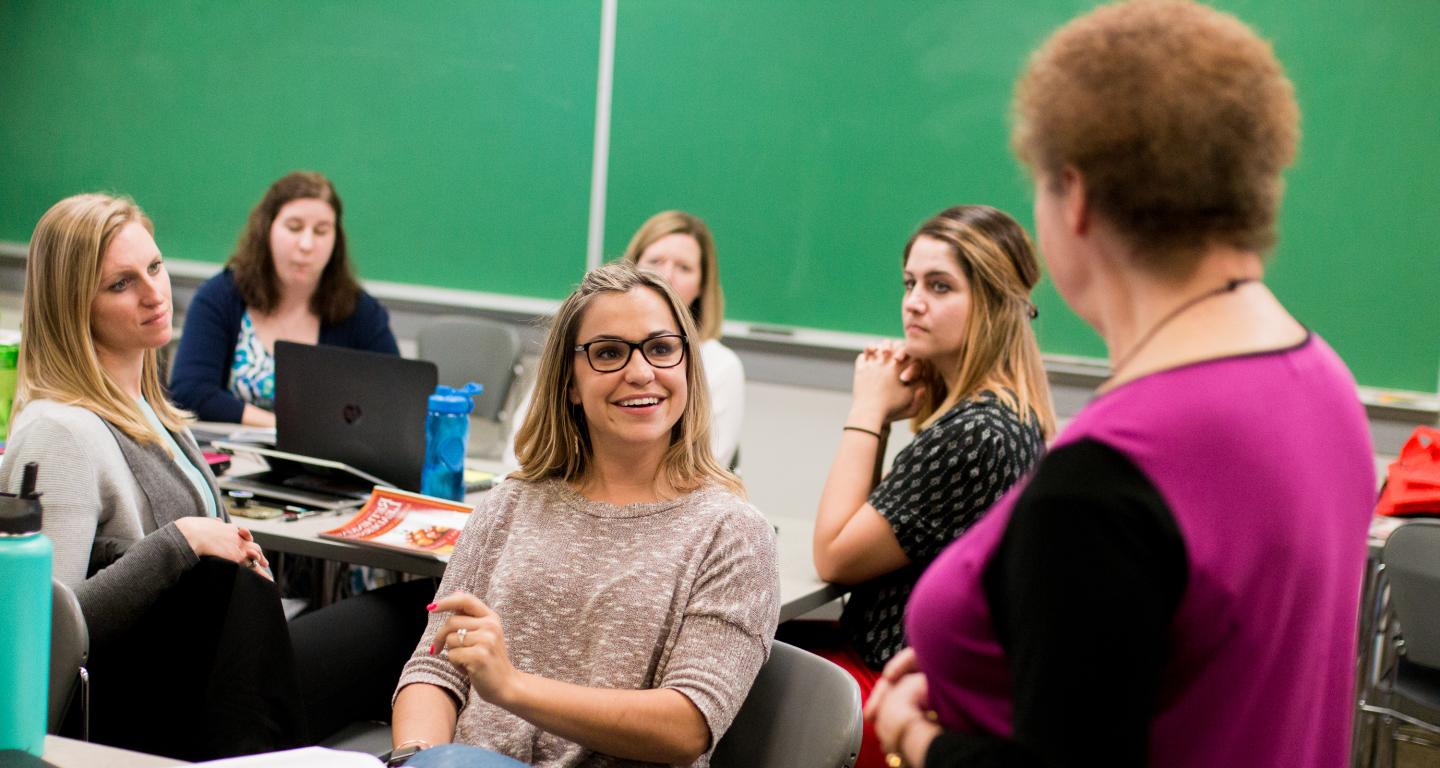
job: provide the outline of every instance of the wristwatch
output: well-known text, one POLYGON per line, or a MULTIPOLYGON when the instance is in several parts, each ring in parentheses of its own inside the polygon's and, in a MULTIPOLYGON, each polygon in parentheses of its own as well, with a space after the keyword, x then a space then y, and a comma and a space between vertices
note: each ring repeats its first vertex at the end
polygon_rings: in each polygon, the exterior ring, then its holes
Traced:
POLYGON ((397 766, 402 766, 411 758, 424 748, 417 744, 405 744, 392 750, 381 758, 384 762, 386 766, 392 767, 397 766))

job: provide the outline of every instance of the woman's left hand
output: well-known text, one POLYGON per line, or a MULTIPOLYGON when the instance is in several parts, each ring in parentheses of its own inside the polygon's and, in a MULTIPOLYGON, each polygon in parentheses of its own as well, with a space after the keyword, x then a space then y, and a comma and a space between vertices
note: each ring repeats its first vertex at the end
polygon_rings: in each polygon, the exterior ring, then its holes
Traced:
POLYGON ((430 611, 452 611, 453 615, 441 626, 431 647, 432 655, 444 649, 451 664, 467 674, 474 689, 485 701, 498 704, 504 701, 519 676, 509 659, 500 617, 477 597, 468 593, 458 592, 438 600, 430 606, 430 611))
POLYGON ((941 730, 930 718, 927 680, 923 673, 913 672, 888 685, 884 691, 874 691, 866 709, 866 717, 874 724, 876 736, 886 753, 900 753, 910 766, 923 766, 924 756, 930 743, 941 730))
POLYGON ((865 719, 873 721, 883 701, 899 680, 912 673, 918 672, 918 660, 913 647, 905 647, 887 662, 866 703, 863 712, 865 719))

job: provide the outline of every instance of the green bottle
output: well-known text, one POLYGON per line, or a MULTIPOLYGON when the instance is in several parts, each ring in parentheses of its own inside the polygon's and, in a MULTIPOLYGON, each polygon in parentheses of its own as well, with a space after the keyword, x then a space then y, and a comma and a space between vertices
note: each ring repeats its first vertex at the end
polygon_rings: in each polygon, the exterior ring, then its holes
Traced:
POLYGON ((19 348, 17 344, 0 344, 0 446, 8 437, 12 406, 17 380, 17 365, 19 348))

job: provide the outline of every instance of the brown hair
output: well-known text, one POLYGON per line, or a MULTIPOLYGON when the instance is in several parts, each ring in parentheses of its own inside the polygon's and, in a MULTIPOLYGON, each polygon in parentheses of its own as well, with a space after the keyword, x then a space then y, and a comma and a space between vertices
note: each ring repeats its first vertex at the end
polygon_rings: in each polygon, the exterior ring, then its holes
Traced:
POLYGON ((335 238, 333 251, 310 301, 310 308, 324 325, 332 325, 346 320, 354 311, 361 289, 351 269, 343 224, 343 209, 341 201, 331 182, 319 172, 297 171, 288 174, 273 183, 250 213, 227 265, 233 272, 236 286, 247 307, 265 313, 277 308, 280 298, 280 287, 274 267, 270 243, 270 231, 278 213, 287 203, 299 199, 318 199, 328 204, 335 213, 335 238))
POLYGON ((633 236, 621 259, 628 264, 637 264, 642 253, 653 243, 671 234, 686 234, 695 239, 701 251, 701 291, 689 308, 697 325, 701 342, 721 337, 724 309, 724 301, 718 269, 718 262, 713 238, 705 222, 692 214, 676 210, 669 210, 655 214, 643 223, 633 236))
POLYGON ((539 361, 533 403, 516 435, 516 453, 521 468, 511 476, 524 480, 556 478, 571 482, 582 480, 590 465, 592 449, 582 405, 572 404, 568 394, 575 375, 577 334, 585 311, 596 296, 607 293, 625 293, 635 290, 652 290, 665 299, 687 344, 685 367, 688 395, 686 407, 671 433, 670 446, 661 464, 668 483, 677 490, 694 490, 709 478, 743 496, 741 481, 715 460, 711 452, 709 395, 696 340, 696 327, 671 287, 656 274, 621 261, 597 267, 586 274, 578 288, 562 303, 549 330, 539 361))
POLYGON ((1027 233, 1013 218, 994 208, 977 204, 950 207, 923 223, 906 243, 901 266, 907 263, 913 245, 922 235, 947 244, 969 284, 970 302, 963 347, 956 372, 941 372, 926 364, 927 397, 911 424, 918 432, 962 401, 977 396, 982 390, 990 390, 1025 423, 1034 418, 1047 438, 1055 432, 1055 418, 1046 376, 1031 322, 1036 313, 1030 294, 1040 277, 1040 268, 1027 233), (953 389, 947 387, 945 373, 952 373, 957 383, 953 389))
POLYGON ((1235 17, 1187 0, 1138 0, 1099 8, 1062 26, 1032 56, 1016 88, 1012 147, 1031 173, 1056 184, 1067 165, 1080 173, 1093 208, 1126 236, 1146 260, 1146 266, 1161 271, 1186 271, 1204 246, 1221 245, 1262 252, 1275 244, 1275 222, 1283 190, 1281 171, 1293 161, 1299 136, 1299 112, 1292 86, 1269 43, 1235 17))
MULTIPOLYGON (((30 239, 22 313, 23 317, 17 369, 16 414, 31 400, 47 399, 88 409, 137 442, 165 446, 164 438, 154 430, 136 403, 104 370, 96 353, 90 307, 100 288, 100 273, 105 253, 119 231, 132 222, 140 222, 153 236, 154 226, 130 197, 83 193, 57 202, 41 217, 30 239)), ((144 351, 141 373, 141 393, 168 430, 182 431, 187 414, 171 405, 161 385, 157 349, 144 351)))

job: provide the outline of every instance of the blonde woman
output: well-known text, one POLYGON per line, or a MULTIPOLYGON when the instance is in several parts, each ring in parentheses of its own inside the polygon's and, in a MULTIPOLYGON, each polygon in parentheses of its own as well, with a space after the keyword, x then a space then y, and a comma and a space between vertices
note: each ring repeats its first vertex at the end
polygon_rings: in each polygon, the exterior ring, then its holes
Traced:
POLYGON ((688 307, 697 326, 699 355, 703 360, 711 403, 712 450, 717 460, 725 466, 735 466, 743 421, 745 374, 739 357, 721 342, 724 302, 714 239, 706 223, 698 217, 682 211, 670 210, 657 213, 641 225, 626 248, 622 261, 656 272, 673 288, 683 304, 688 307))
POLYGON ((44 509, 44 531, 54 544, 53 574, 77 594, 90 631, 94 684, 94 735, 97 740, 193 759, 295 744, 294 683, 278 594, 267 579, 265 557, 247 530, 229 523, 216 482, 176 408, 167 401, 159 379, 156 351, 171 338, 170 281, 148 217, 128 198, 89 193, 61 200, 42 216, 32 236, 28 256, 15 418, 0 474, 0 488, 14 493, 26 463, 37 462, 44 509), (256 676, 211 690, 200 707, 166 699, 185 691, 197 698, 211 678, 217 653, 241 645, 247 655, 231 660, 227 673, 256 676), (231 625, 241 635, 231 638, 195 634, 193 630, 231 625), (221 711, 237 716, 212 727, 207 721, 221 711), (178 615, 169 610, 185 610, 192 621, 165 623, 178 615), (256 690, 262 678, 274 686, 266 695, 256 690), (163 660, 169 674, 152 671, 163 660), (206 601, 225 595, 225 605, 206 601))
MULTIPOLYGON (((851 672, 866 695, 886 662, 904 646, 903 607, 921 571, 941 550, 974 523, 1039 457, 1055 423, 1048 388, 1031 324, 1034 309, 1029 296, 1040 274, 1027 234, 1011 217, 993 208, 971 205, 948 208, 925 222, 907 242, 902 259, 904 344, 871 347, 858 357, 855 367, 852 405, 820 502, 813 538, 813 556, 818 573, 826 580, 853 585, 838 630, 806 622, 786 629, 781 636, 823 654, 851 672), (890 473, 877 483, 874 479, 892 421, 911 417, 917 436, 895 459, 890 473)), ((882 756, 868 731, 858 765, 881 765, 882 756)))
MULTIPOLYGON (((726 467, 736 467, 744 413, 745 373, 739 357, 721 342, 724 300, 713 236, 703 219, 682 211, 671 210, 657 213, 644 222, 632 237, 620 261, 655 272, 667 282, 690 312, 697 327, 696 347, 703 364, 711 405, 711 448, 716 460, 726 467)), ((516 439, 513 434, 505 456, 512 465, 519 464, 514 455, 516 439)), ((529 405, 528 396, 514 417, 517 430, 529 405)))
POLYGON ((519 432, 520 470, 486 496, 463 533, 440 586, 429 624, 399 683, 392 723, 396 750, 422 750, 408 764, 510 764, 495 754, 547 767, 648 762, 701 766, 732 720, 767 654, 778 616, 778 573, 773 533, 764 518, 742 499, 740 483, 710 453, 708 395, 702 363, 692 352, 696 329, 674 290, 654 274, 619 262, 592 270, 558 311, 540 360, 534 403, 519 432))

